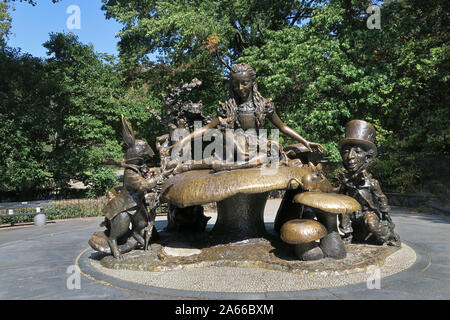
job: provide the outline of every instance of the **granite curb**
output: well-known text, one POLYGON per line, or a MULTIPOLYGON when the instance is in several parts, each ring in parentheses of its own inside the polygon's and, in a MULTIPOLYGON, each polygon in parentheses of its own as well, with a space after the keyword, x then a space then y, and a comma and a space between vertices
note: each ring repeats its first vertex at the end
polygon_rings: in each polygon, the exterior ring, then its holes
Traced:
MULTIPOLYGON (((79 266, 85 276, 87 275, 90 279, 113 287, 132 291, 136 293, 144 294, 159 295, 163 298, 166 297, 188 299, 228 299, 235 300, 296 299, 339 299, 339 294, 353 293, 363 291, 370 291, 365 283, 330 288, 296 291, 270 292, 238 293, 213 292, 182 290, 163 288, 138 284, 126 281, 101 273, 92 266, 89 260, 90 255, 94 253, 93 249, 87 248, 82 252, 77 260, 79 266)), ((431 257, 427 254, 426 249, 409 242, 404 242, 416 252, 416 262, 409 268, 396 274, 381 279, 381 289, 393 286, 397 283, 407 281, 412 278, 419 276, 423 272, 431 265, 431 257)))

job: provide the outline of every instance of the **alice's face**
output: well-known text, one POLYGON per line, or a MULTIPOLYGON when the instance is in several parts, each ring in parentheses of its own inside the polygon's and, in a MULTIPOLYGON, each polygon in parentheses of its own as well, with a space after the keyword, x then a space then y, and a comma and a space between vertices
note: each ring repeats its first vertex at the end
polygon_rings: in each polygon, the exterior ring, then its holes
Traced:
POLYGON ((351 173, 356 173, 364 169, 369 162, 369 156, 367 151, 362 148, 358 146, 352 145, 345 145, 341 151, 341 155, 343 159, 343 164, 346 169, 351 173))
POLYGON ((232 75, 231 82, 235 95, 237 95, 242 102, 246 102, 251 96, 253 84, 253 82, 250 76, 247 72, 242 72, 244 73, 236 73, 232 75))

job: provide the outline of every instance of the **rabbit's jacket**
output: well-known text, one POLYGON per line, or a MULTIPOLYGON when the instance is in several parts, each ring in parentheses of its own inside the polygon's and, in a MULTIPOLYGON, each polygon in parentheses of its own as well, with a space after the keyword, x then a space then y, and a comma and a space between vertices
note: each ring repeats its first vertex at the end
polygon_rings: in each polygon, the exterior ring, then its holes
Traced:
POLYGON ((146 210, 145 205, 145 193, 148 192, 156 186, 157 182, 155 178, 147 179, 145 178, 140 166, 129 164, 125 165, 123 185, 124 183, 124 187, 117 197, 111 199, 102 211, 107 219, 111 220, 121 212, 135 208, 139 210, 146 210))

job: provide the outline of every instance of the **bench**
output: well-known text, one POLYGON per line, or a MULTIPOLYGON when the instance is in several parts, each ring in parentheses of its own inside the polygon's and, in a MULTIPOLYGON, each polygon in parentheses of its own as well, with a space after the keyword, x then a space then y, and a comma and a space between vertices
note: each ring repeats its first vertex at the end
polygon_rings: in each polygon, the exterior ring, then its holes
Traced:
MULTIPOLYGON (((18 216, 25 216, 34 215, 34 224, 37 226, 41 226, 46 224, 46 215, 44 214, 56 213, 56 211, 41 211, 41 207, 47 207, 52 206, 52 200, 42 200, 40 201, 15 202, 0 203, 0 210, 5 210, 9 213, 7 214, 0 215, 0 219, 4 218, 8 218, 18 216), (14 213, 14 210, 22 209, 26 209, 29 208, 35 208, 35 211, 31 212, 26 212, 14 213)), ((10 224, 12 225, 15 223, 13 222, 10 224)))

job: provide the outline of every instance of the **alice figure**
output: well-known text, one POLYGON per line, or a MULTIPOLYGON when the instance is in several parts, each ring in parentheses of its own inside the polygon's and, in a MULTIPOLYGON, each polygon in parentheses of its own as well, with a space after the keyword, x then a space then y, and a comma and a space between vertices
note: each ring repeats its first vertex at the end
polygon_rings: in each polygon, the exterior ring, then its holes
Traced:
MULTIPOLYGON (((229 134, 233 135, 232 140, 234 144, 235 152, 240 152, 247 155, 248 140, 254 131, 255 135, 257 130, 263 128, 266 118, 284 134, 304 145, 310 153, 314 148, 316 152, 324 153, 324 149, 320 144, 307 141, 293 129, 284 124, 277 114, 272 101, 263 97, 257 89, 256 76, 255 71, 247 64, 243 63, 234 65, 230 73, 230 79, 229 94, 225 103, 220 102, 217 111, 217 116, 208 124, 180 140, 176 145, 182 146, 193 139, 200 136, 209 130, 216 128, 224 132, 227 139, 229 134), (238 135, 231 133, 234 130, 225 130, 230 129, 245 131, 246 138, 240 140, 238 135)), ((186 162, 177 168, 176 172, 181 172, 196 169, 205 169, 210 168, 217 170, 245 168, 258 166, 264 163, 267 155, 263 154, 250 158, 246 158, 244 163, 239 164, 230 164, 230 159, 225 159, 228 161, 214 161, 211 163, 199 163, 186 162)))

